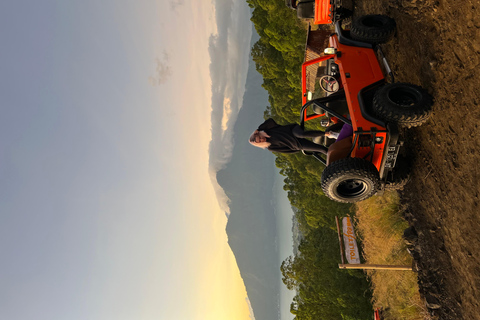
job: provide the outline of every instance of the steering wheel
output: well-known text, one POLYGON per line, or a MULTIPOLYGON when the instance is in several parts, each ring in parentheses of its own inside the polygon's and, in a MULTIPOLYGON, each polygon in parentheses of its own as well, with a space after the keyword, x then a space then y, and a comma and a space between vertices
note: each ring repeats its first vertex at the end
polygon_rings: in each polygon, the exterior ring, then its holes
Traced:
POLYGON ((335 77, 328 75, 324 75, 319 79, 319 83, 322 90, 328 93, 334 93, 338 91, 340 87, 339 83, 335 77))

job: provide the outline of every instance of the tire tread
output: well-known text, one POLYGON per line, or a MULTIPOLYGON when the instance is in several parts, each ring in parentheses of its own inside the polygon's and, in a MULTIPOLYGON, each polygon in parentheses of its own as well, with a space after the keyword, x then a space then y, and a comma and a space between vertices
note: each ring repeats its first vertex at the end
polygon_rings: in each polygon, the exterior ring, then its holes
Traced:
POLYGON ((332 163, 324 169, 321 180, 322 190, 326 196, 335 201, 349 203, 361 201, 366 199, 376 193, 380 186, 378 169, 370 162, 360 158, 344 158, 332 163), (358 198, 352 199, 348 199, 340 198, 335 194, 330 191, 330 186, 343 176, 353 174, 371 180, 373 187, 367 192, 358 198))
POLYGON ((394 33, 396 28, 396 24, 394 20, 388 17, 380 15, 367 15, 359 18, 352 23, 352 27, 350 31, 351 36, 353 39, 373 44, 384 43, 388 41, 394 33), (386 23, 381 27, 369 27, 363 24, 363 19, 367 18, 383 20, 386 23))
POLYGON ((392 84, 388 84, 382 88, 379 89, 374 96, 373 103, 373 109, 375 114, 379 117, 387 121, 391 121, 408 128, 420 126, 426 122, 430 117, 432 113, 433 97, 422 88, 418 86, 406 83, 396 83, 392 84), (409 87, 419 91, 422 95, 422 99, 417 104, 414 108, 403 108, 393 105, 391 101, 388 98, 388 90, 394 87, 398 87, 401 86, 409 86, 409 87))

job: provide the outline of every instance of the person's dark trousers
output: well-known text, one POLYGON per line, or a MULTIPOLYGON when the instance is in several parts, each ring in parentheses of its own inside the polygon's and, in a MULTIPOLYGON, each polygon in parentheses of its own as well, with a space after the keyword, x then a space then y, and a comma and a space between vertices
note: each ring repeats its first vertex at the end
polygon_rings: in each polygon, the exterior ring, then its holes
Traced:
POLYGON ((305 139, 306 138, 313 138, 319 136, 324 136, 324 132, 322 131, 305 131, 298 125, 292 129, 292 131, 293 135, 297 138, 300 143, 302 147, 302 150, 307 151, 314 152, 318 152, 323 154, 327 154, 328 148, 324 146, 320 145, 317 144, 309 140, 305 139))

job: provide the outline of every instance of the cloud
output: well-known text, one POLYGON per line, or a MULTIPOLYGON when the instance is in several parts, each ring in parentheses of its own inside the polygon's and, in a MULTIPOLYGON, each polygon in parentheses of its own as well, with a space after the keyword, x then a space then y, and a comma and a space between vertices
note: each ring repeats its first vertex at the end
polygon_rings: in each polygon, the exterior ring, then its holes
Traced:
POLYGON ((216 173, 223 168, 230 162, 234 146, 233 139, 233 127, 243 103, 250 50, 250 44, 252 33, 252 24, 250 20, 250 11, 246 2, 233 0, 215 0, 215 7, 216 21, 218 33, 209 38, 209 52, 211 61, 210 68, 210 74, 212 81, 211 124, 212 139, 209 148, 210 162, 209 167, 213 184, 221 207, 228 213, 228 198, 216 181, 216 173))
POLYGON ((170 9, 175 12, 177 12, 177 8, 181 6, 183 6, 185 1, 183 0, 172 0, 174 1, 170 1, 169 6, 170 4, 170 9))
POLYGON ((156 66, 155 75, 149 77, 149 82, 154 86, 161 85, 167 82, 171 75, 172 75, 172 71, 170 66, 169 63, 169 57, 166 51, 164 51, 162 55, 162 57, 157 57, 155 61, 156 62, 156 66))

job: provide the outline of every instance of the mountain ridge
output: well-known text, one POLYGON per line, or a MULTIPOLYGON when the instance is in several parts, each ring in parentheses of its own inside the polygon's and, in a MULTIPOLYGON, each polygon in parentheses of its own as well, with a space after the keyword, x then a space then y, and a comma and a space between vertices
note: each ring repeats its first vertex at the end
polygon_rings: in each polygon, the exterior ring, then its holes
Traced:
MULTIPOLYGON (((275 175, 275 158, 270 152, 252 147, 248 142, 248 137, 263 121, 264 108, 268 105, 268 93, 261 87, 263 80, 256 70, 254 61, 250 58, 243 104, 234 127, 234 145, 231 163, 217 173, 217 180, 229 198, 230 213, 226 228, 229 244, 236 259, 256 320, 279 320, 279 314, 281 274, 278 264, 278 249, 276 243, 277 234, 274 208, 271 202, 273 198, 273 187, 275 175)), ((252 44, 259 39, 255 32, 252 38, 252 44)))

